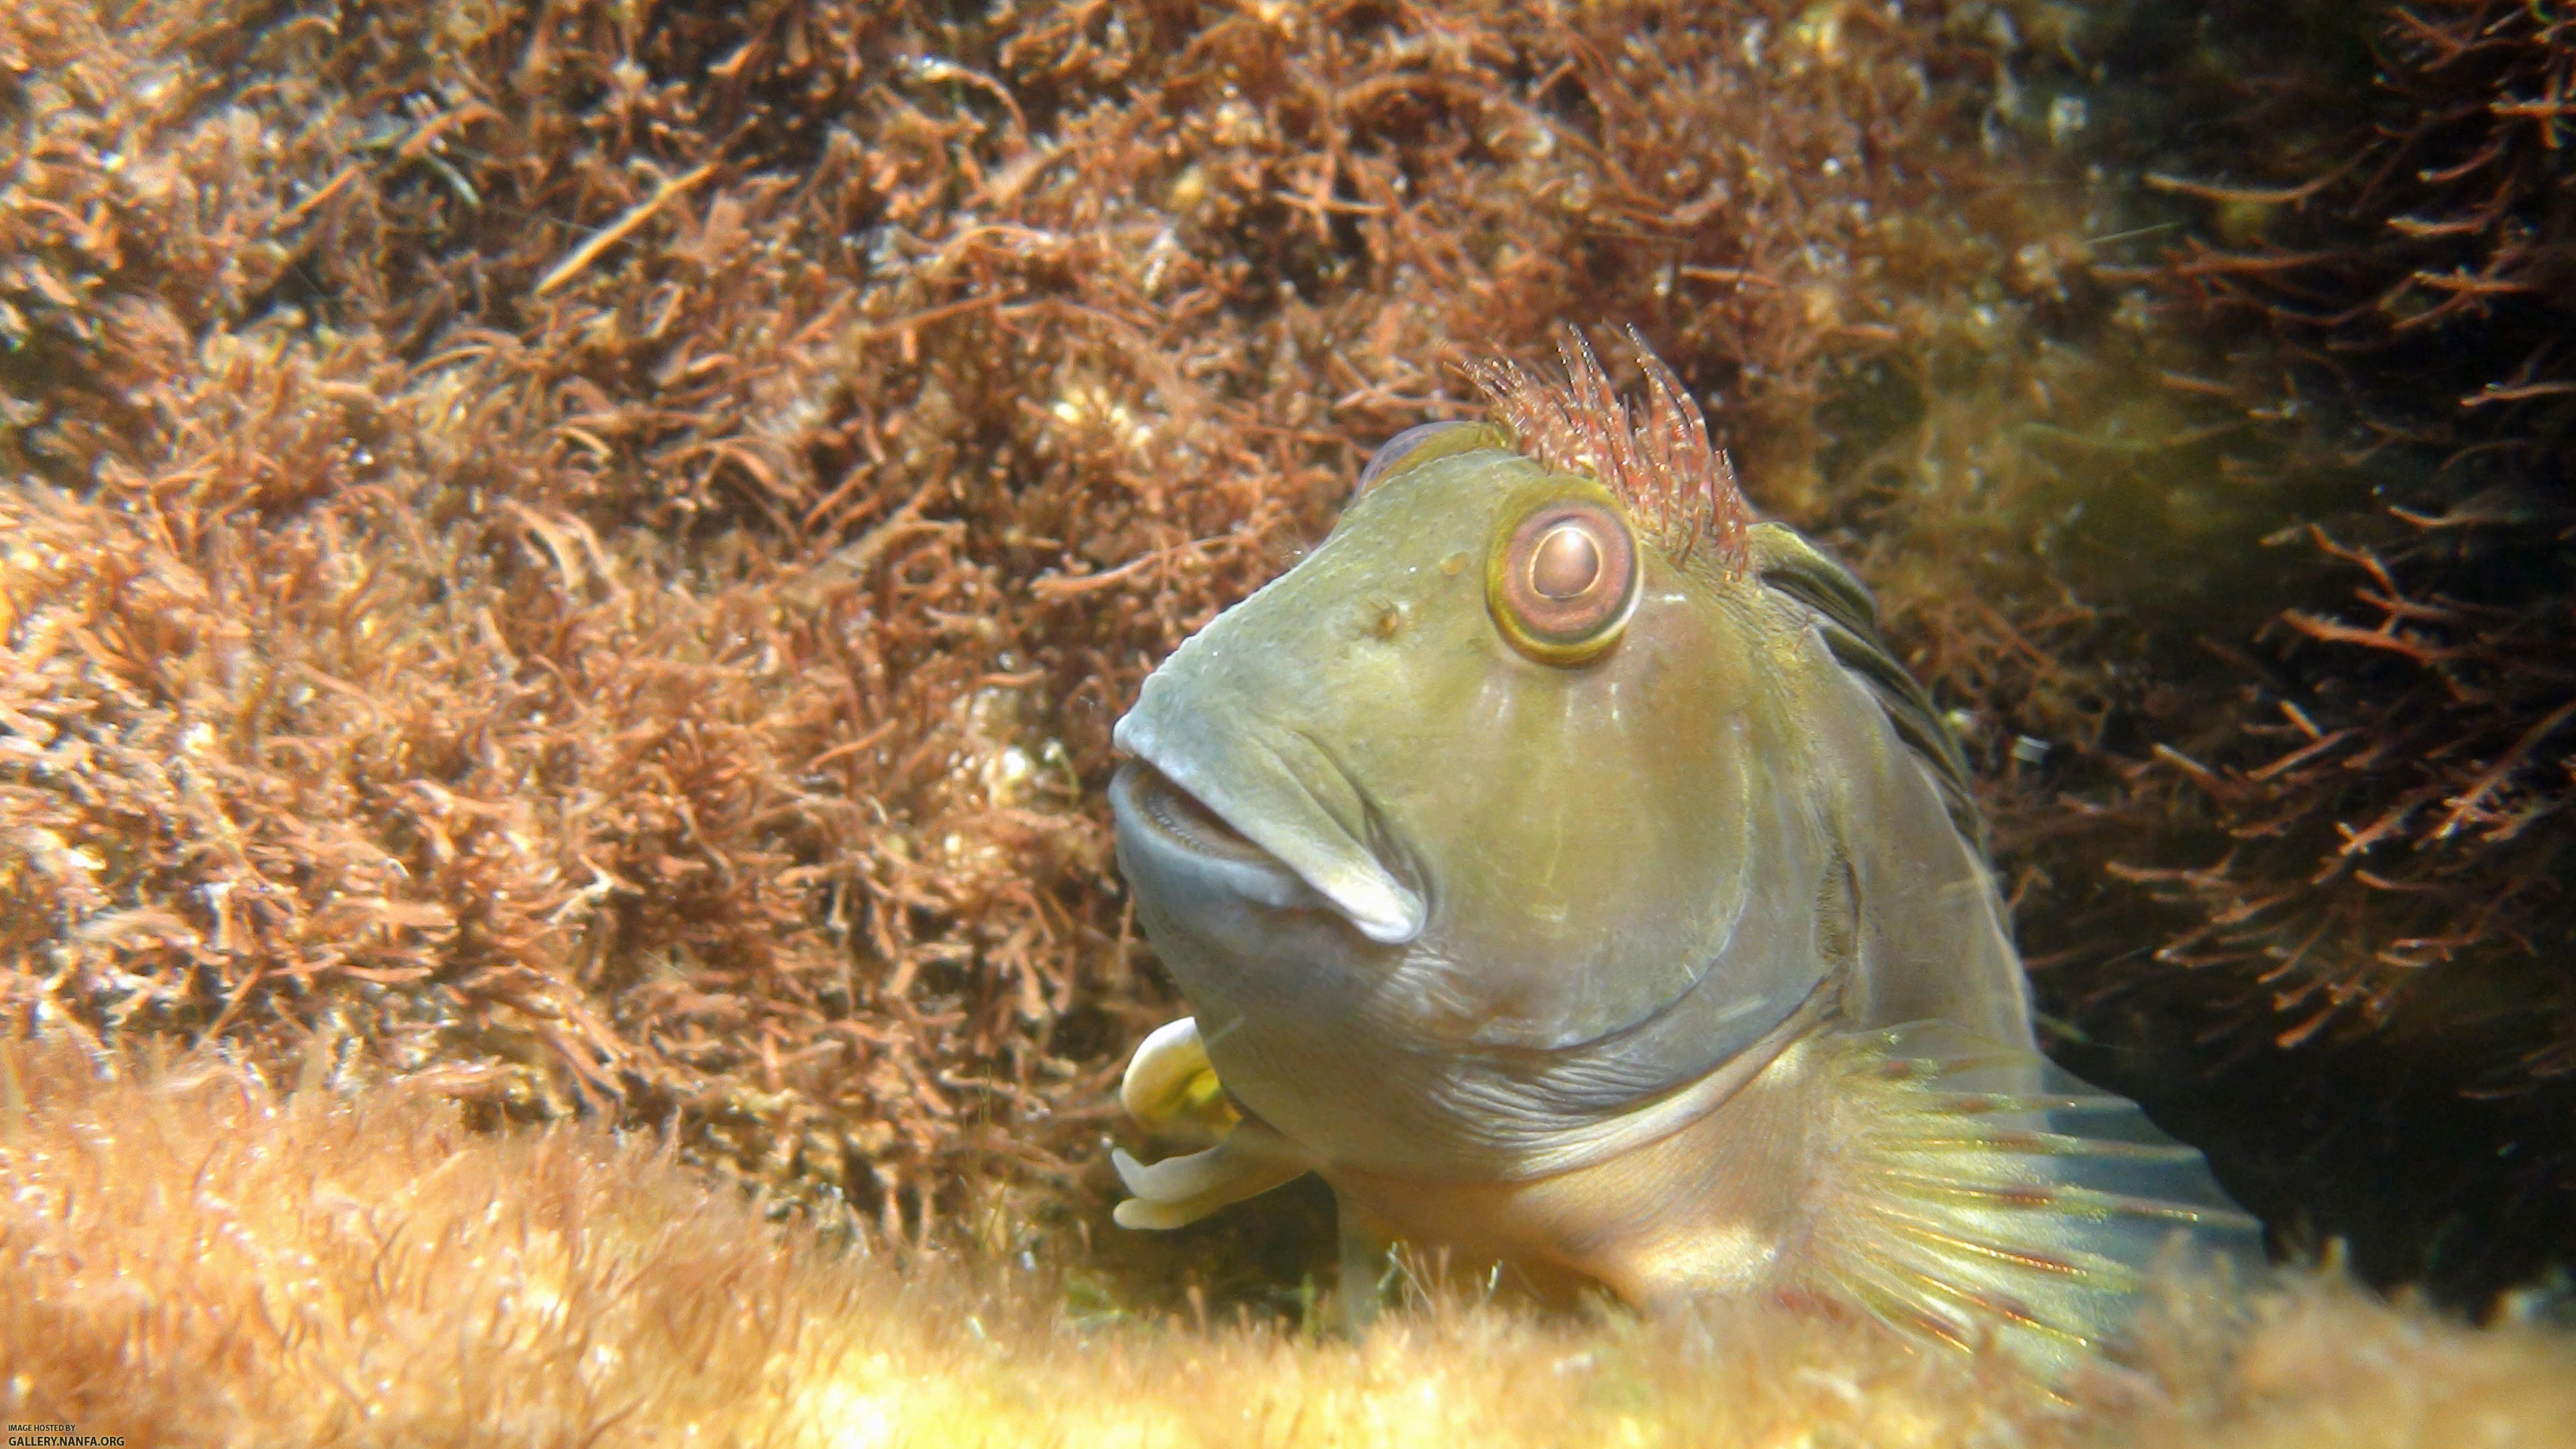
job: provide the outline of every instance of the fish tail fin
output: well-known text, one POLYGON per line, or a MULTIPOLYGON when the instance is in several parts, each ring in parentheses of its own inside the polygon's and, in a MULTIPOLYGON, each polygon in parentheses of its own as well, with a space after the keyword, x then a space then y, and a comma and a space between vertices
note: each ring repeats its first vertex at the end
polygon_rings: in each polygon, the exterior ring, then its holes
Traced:
POLYGON ((1990 1336, 2032 1365, 2055 1373, 2117 1340, 2155 1272, 2258 1273, 2263 1261, 2260 1223, 2227 1198, 2199 1152, 2164 1135, 2130 1100, 2092 1087, 2028 1049, 1990 1044, 1946 1024, 1920 1023, 1839 1037, 1834 1170, 1842 1209, 1819 1221, 1820 1262, 1844 1295, 1879 1317, 1965 1346, 1990 1336))

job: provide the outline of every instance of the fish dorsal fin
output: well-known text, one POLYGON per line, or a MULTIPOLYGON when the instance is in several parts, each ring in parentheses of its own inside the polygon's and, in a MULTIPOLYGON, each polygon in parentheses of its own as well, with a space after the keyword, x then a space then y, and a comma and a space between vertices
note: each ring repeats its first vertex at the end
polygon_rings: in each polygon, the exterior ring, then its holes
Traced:
POLYGON ((1945 1022, 1837 1034, 1830 1208, 1817 1220, 1818 1285, 1893 1323, 1965 1345, 1991 1336, 2030 1365, 2057 1374, 2116 1339, 2133 1316, 2151 1271, 2246 1273, 2260 1271, 2261 1225, 2226 1198, 2199 1152, 2158 1131, 2132 1101, 2091 1087, 2029 1050, 1990 1045, 1945 1022))
POLYGON ((1881 635, 1874 600, 1864 586, 1795 531, 1775 522, 1754 525, 1747 533, 1748 552, 1758 581, 1815 610, 1830 653, 1868 688, 1902 741, 1922 760, 1956 829, 1982 856, 1986 847, 1985 827, 1970 786, 1968 766, 1951 731, 1918 681, 1894 658, 1881 635))

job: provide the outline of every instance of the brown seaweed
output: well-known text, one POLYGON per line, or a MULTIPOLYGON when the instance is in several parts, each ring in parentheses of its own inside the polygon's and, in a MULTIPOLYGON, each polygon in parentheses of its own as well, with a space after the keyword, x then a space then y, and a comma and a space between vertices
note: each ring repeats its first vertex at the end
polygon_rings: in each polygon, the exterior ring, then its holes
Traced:
POLYGON ((430 1079, 489 1115, 677 1124, 691 1156, 820 1204, 845 1197, 888 1235, 1025 1226, 1094 1171, 1119 1051, 1168 1001, 1126 922, 1097 805, 1111 722, 1147 665, 1319 532, 1367 445, 1402 424, 1471 406, 1457 361, 1536 347, 1560 318, 1639 317, 1783 506, 1799 508, 1833 370, 1949 323, 1908 300, 2004 265, 2028 204, 1967 143, 1990 42, 1871 8, 1420 12, 1359 5, 1229 11, 1072 5, 978 19, 825 4, 721 14, 609 4, 378 12, 170 3, 118 17, 63 3, 18 7, 0 27, 11 125, 1 217, 7 630, 0 765, 0 993, 23 1026, 98 1038, 164 1033, 272 1061, 329 1045, 430 1079))
MULTIPOLYGON (((1753 503, 1826 536, 1878 590, 1891 635, 1971 737, 2005 863, 2070 1011, 2089 999, 2186 998, 2276 1054, 2281 1033, 2332 1007, 2319 1032, 2410 1021, 2442 1038, 2430 980, 2515 982, 2564 906, 2541 865, 2565 821, 2553 670, 2526 601, 2461 587, 2505 554, 2542 559, 2550 505, 2499 472, 2554 435, 2556 357, 2454 332, 2547 294, 2551 118, 2468 105, 2546 85, 2553 54, 2479 39, 2459 63, 2427 41, 2409 105, 2443 119, 2435 139, 2352 165, 2321 122, 2240 148, 2286 176, 2225 175, 2212 152, 2162 157, 2144 210, 2117 176, 2123 131, 2088 57, 2111 53, 2111 22, 2060 7, 1011 4, 978 15, 830 1, 722 10, 571 3, 374 8, 168 0, 124 9, 42 0, 0 14, 0 1004, 44 1036, 208 1042, 281 1071, 317 1051, 414 1075, 485 1124, 579 1115, 666 1128, 696 1163, 874 1236, 1080 1252, 1124 1049, 1172 1009, 1124 910, 1103 826, 1110 725, 1145 668, 1320 534, 1372 444, 1397 428, 1477 408, 1460 365, 1530 356, 1565 322, 1635 324, 1703 410, 1753 503), (2435 435, 2401 419, 2357 445, 2314 423, 2318 388, 2371 390, 2422 337, 2503 360, 2435 435), (2542 294, 2407 284, 2411 324, 2275 327, 2288 303, 2262 289, 2320 277, 2486 276, 2542 294), (2330 192, 2336 215, 2430 218, 2424 236, 2385 232, 2302 271, 2330 192), (2401 503, 2420 523, 2355 503, 2411 449, 2467 460, 2401 503), (2416 791, 2449 793, 2310 891, 2353 824, 2416 791), (2349 948, 2265 981, 2306 923, 2344 921, 2349 948), (2333 540, 2286 571, 2265 538, 2333 540)), ((2475 1079, 2501 1091, 2563 1071, 2560 1007, 2524 1016, 2524 1066, 2475 1079)), ((2386 13, 2439 29, 2487 15, 2455 6, 2386 13)))

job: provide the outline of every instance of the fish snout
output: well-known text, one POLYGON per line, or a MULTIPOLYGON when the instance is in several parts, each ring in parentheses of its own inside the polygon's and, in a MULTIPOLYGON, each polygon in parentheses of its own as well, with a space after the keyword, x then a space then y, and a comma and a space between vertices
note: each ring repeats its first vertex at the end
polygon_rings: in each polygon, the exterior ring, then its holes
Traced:
POLYGON ((1171 910, 1213 909, 1224 902, 1276 910, 1326 909, 1373 944, 1401 946, 1418 938, 1427 924, 1428 905, 1355 783, 1320 749, 1292 733, 1278 740, 1254 739, 1247 733, 1201 734, 1194 749, 1173 750, 1141 709, 1120 721, 1116 742, 1133 756, 1115 775, 1111 789, 1121 856, 1135 889, 1171 910))
POLYGON ((1292 870, 1151 764, 1132 759, 1119 767, 1110 786, 1119 853, 1132 887, 1165 911, 1195 919, 1247 905, 1283 910, 1328 908, 1329 903, 1292 870))

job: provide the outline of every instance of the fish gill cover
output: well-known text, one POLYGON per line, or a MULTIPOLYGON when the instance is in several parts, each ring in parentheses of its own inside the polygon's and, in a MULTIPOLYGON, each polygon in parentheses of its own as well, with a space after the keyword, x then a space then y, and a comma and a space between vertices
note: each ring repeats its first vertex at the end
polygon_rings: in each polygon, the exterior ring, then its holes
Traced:
MULTIPOLYGON (((575 1115, 673 1129, 686 1158, 885 1237, 1076 1253, 1106 1206, 1117 1066, 1172 996, 1129 924, 1103 820, 1110 724, 1152 662, 1319 537, 1371 445, 1405 425, 1476 412, 1467 359, 1537 356, 1558 322, 1633 321, 1708 415, 1758 507, 1828 540, 1877 589, 1891 637, 1968 736, 2044 998, 2086 1068, 2181 1113, 2258 1208, 2400 1246, 2448 1221, 2479 1255, 2448 1282, 2482 1292, 2565 1253, 2576 1136, 2570 1097, 2565 723, 2563 359, 2524 307, 2554 307, 2563 28, 2517 6, 1616 5, 858 6, 87 4, 34 0, 0 18, 0 997, 36 1036, 213 1041, 271 1072, 399 1073, 467 1102, 482 1123, 575 1115), (2432 1198, 2355 1188, 2424 1161, 2463 1165, 2432 1198)), ((1266 1292, 1280 1257, 1198 1237, 1222 1295, 1266 1292)), ((2388 1276, 2453 1271, 2392 1245, 2388 1276)))

